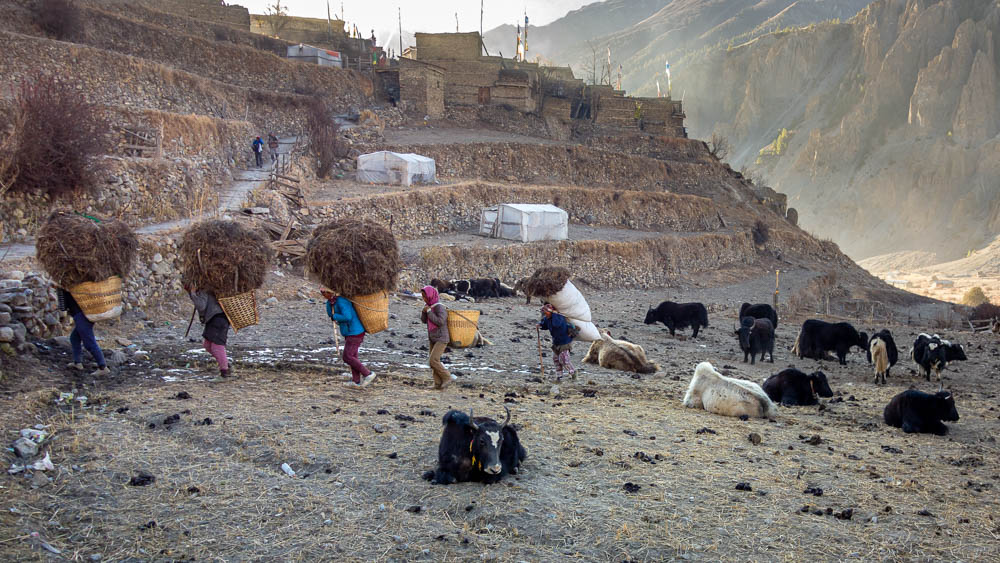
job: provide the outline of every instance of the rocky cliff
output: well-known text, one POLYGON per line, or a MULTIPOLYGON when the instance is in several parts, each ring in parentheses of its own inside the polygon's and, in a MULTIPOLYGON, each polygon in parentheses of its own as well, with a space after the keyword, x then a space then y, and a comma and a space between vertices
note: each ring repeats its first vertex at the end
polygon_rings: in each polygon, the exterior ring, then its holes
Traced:
POLYGON ((877 0, 845 23, 830 23, 765 35, 741 45, 709 51, 697 63, 678 70, 675 86, 685 89, 689 128, 693 136, 707 138, 715 131, 728 137, 734 148, 730 158, 734 165, 756 165, 775 188, 789 195, 789 205, 798 208, 802 226, 818 235, 831 238, 855 258, 902 250, 931 250, 948 260, 989 242, 1000 229, 1000 136, 1000 94, 997 75, 1000 68, 1000 4, 992 0, 877 0), (782 143, 774 143, 782 129, 787 130, 782 143))

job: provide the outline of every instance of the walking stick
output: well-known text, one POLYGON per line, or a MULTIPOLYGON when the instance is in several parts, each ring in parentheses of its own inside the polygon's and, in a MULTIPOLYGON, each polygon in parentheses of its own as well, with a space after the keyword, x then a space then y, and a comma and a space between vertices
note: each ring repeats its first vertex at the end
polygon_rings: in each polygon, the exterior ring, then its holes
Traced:
POLYGON ((542 359, 542 353, 540 337, 540 329, 536 324, 536 332, 538 348, 539 362, 541 376, 544 378, 545 375, 544 371, 544 367, 542 359))
POLYGON ((192 311, 191 317, 184 336, 184 339, 187 340, 190 331, 197 311, 198 310, 194 309, 192 311))

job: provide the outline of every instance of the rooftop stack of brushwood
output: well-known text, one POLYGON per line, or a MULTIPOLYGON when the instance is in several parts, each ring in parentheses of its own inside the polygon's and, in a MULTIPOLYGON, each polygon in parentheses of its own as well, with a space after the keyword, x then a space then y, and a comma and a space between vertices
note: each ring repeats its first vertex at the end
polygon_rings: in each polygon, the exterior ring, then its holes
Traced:
POLYGON ((240 223, 224 220, 207 220, 191 226, 182 237, 179 249, 183 285, 188 288, 206 291, 215 295, 235 331, 259 323, 259 314, 255 291, 263 285, 267 271, 274 258, 274 253, 263 234, 240 223))
POLYGON ((129 226, 118 220, 104 220, 65 210, 57 210, 52 213, 40 230, 36 245, 36 253, 43 267, 57 285, 69 291, 89 320, 93 322, 117 318, 122 312, 122 283, 134 266, 139 245, 138 238, 129 226))
POLYGON ((388 327, 388 292, 395 291, 402 265, 396 240, 391 232, 378 222, 349 219, 344 219, 323 224, 316 228, 307 247, 306 264, 309 274, 336 294, 346 297, 353 303, 367 333, 374 334, 388 327))

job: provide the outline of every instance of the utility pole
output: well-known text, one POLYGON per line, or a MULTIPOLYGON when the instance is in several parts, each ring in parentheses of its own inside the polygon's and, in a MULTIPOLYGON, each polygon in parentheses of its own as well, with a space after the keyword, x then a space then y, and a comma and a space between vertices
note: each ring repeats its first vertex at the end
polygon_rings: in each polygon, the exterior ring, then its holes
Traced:
POLYGON ((401 15, 401 7, 398 8, 399 26, 399 41, 400 55, 400 59, 402 56, 403 51, 402 42, 402 38, 401 15))
POLYGON ((459 23, 458 14, 456 11, 455 15, 456 29, 456 33, 459 33, 459 23))
POLYGON ((484 0, 481 0, 481 8, 480 29, 480 35, 481 43, 483 40, 483 24, 484 4, 484 0))

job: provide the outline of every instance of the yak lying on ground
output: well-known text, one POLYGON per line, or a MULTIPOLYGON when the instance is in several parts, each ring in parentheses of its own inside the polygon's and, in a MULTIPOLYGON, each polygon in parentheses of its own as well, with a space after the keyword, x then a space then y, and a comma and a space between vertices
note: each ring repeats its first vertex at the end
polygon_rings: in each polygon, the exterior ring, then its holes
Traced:
POLYGON ((949 428, 940 421, 959 421, 959 416, 955 406, 954 397, 950 391, 940 391, 933 395, 915 390, 907 390, 893 397, 884 409, 884 420, 887 425, 900 428, 907 433, 931 433, 939 435, 945 435, 949 428))
POLYGON ((835 351, 840 365, 846 365, 846 356, 851 347, 857 346, 862 349, 868 349, 868 337, 866 333, 857 331, 853 326, 846 322, 832 323, 814 319, 809 319, 803 323, 793 351, 800 358, 809 358, 819 360, 825 359, 828 351, 835 351))
POLYGON ((890 368, 898 362, 898 350, 892 337, 891 332, 887 329, 883 329, 872 335, 869 341, 867 351, 867 359, 870 363, 874 363, 876 385, 880 382, 885 384, 890 368))
POLYGON ((833 392, 829 386, 826 375, 821 371, 817 371, 808 375, 794 368, 789 368, 771 376, 763 383, 762 388, 771 400, 786 405, 799 405, 803 406, 814 405, 818 403, 818 397, 828 398, 833 396, 833 392))
POLYGON ((776 311, 771 305, 765 304, 752 304, 744 302, 741 306, 738 317, 741 320, 746 317, 752 317, 758 319, 767 319, 771 321, 774 329, 778 328, 778 319, 776 311))
POLYGON ((744 354, 744 363, 749 355, 750 363, 755 364, 756 355, 759 354, 762 361, 766 352, 770 354, 770 362, 773 363, 774 329, 769 319, 763 318, 755 318, 748 316, 742 319, 740 328, 736 329, 735 333, 738 337, 740 347, 744 354))
POLYGON ((441 293, 446 293, 457 298, 470 297, 477 299, 482 299, 494 297, 509 297, 516 296, 516 290, 504 284, 498 278, 458 279, 446 281, 435 278, 428 283, 441 293))
POLYGON ((938 334, 930 335, 922 332, 916 340, 911 351, 911 359, 920 366, 921 373, 925 375, 926 380, 930 382, 930 373, 933 368, 939 382, 941 379, 941 373, 946 367, 948 362, 952 361, 967 360, 964 350, 962 346, 940 338, 938 334))
POLYGON ((642 374, 652 374, 659 370, 659 366, 648 361, 644 350, 640 345, 625 341, 612 339, 609 331, 605 330, 601 334, 601 339, 593 342, 582 362, 599 365, 608 369, 634 372, 642 374))
POLYGON ((777 414, 777 409, 768 396, 758 384, 748 381, 725 377, 715 370, 710 362, 701 362, 696 368, 688 389, 683 400, 683 406, 690 408, 702 408, 707 411, 726 416, 739 417, 744 416, 766 418, 774 418, 777 414))
POLYGON ((664 301, 655 308, 649 308, 646 313, 645 324, 653 324, 660 321, 669 329, 671 336, 675 336, 675 329, 680 329, 688 327, 692 327, 692 337, 697 337, 700 328, 709 326, 707 310, 702 303, 676 303, 669 301, 664 301))
POLYGON ((516 474, 518 466, 526 458, 526 452, 519 440, 516 430, 508 424, 510 420, 510 411, 505 406, 506 418, 503 425, 488 417, 473 417, 471 409, 469 414, 454 410, 449 411, 443 418, 444 428, 439 445, 437 469, 423 473, 423 478, 437 484, 446 484, 471 481, 489 484, 498 482, 505 474, 516 474))

